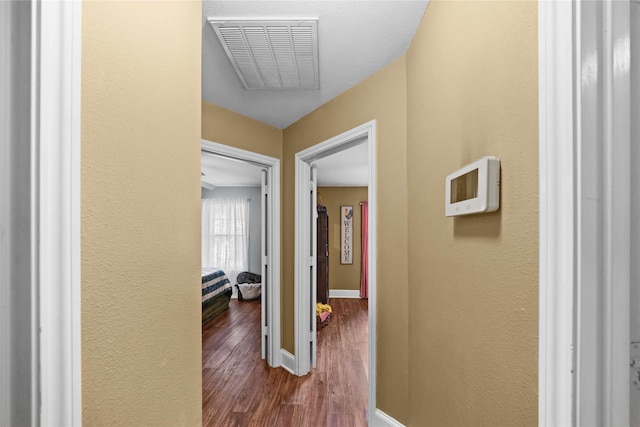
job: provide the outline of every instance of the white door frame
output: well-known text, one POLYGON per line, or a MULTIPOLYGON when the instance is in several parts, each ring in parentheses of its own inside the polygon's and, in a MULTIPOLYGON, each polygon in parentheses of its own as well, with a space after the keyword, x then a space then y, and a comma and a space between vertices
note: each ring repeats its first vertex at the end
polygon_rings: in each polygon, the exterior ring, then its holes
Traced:
MULTIPOLYGON (((267 362, 271 367, 279 367, 282 363, 281 340, 280 290, 281 286, 280 277, 280 232, 281 228, 280 213, 280 159, 205 140, 201 140, 201 147, 202 151, 253 164, 265 168, 268 174, 271 198, 269 209, 267 229, 267 242, 271 256, 269 263, 270 267, 268 272, 267 283, 270 287, 267 292, 270 297, 266 309, 266 319, 269 327, 267 343, 268 347, 267 362)), ((263 315, 266 307, 262 307, 263 315)))
POLYGON ((606 0, 601 2, 581 1, 539 1, 539 43, 540 235, 539 425, 544 426, 595 425, 629 425, 629 341, 630 193, 629 2, 606 0))
POLYGON ((39 267, 37 275, 39 301, 41 393, 40 425, 82 425, 81 386, 81 326, 80 219, 81 169, 80 165, 81 135, 81 1, 52 1, 40 0, 35 3, 40 15, 38 38, 34 51, 40 54, 35 78, 34 125, 37 130, 34 139, 36 157, 34 161, 37 186, 34 190, 37 195, 37 254, 39 267))
POLYGON ((310 246, 309 197, 309 182, 305 173, 305 166, 315 161, 362 143, 368 144, 369 160, 368 198, 369 208, 369 240, 370 244, 368 256, 369 280, 368 321, 368 379, 369 383, 368 394, 368 412, 370 420, 376 412, 376 328, 377 268, 377 205, 376 154, 376 121, 373 120, 295 154, 295 286, 295 354, 294 373, 299 376, 306 375, 310 370, 311 359, 309 341, 309 331, 302 327, 310 316, 308 303, 311 297, 311 285, 309 281, 308 269, 311 262, 306 249, 310 246))
MULTIPOLYGON (((80 135, 81 1, 35 1, 30 3, 30 17, 23 15, 20 23, 30 27, 30 66, 22 65, 18 72, 28 75, 31 82, 30 99, 19 100, 29 105, 30 114, 13 115, 16 125, 29 129, 31 161, 28 170, 30 185, 13 181, 3 182, 0 204, 5 209, 12 198, 6 196, 11 193, 20 200, 29 200, 28 208, 20 214, 30 218, 30 251, 21 261, 30 264, 31 274, 19 276, 18 283, 0 283, 5 297, 10 286, 26 286, 31 288, 31 307, 30 356, 32 375, 22 387, 31 387, 32 402, 20 402, 30 410, 30 425, 54 425, 81 426, 80 256, 80 135)), ((11 117, 14 106, 3 103, 2 118, 11 117)), ((8 360, 0 359, 0 372, 5 372, 8 360)), ((2 25, 15 25, 4 20, 15 18, 2 14, 2 25)), ((1 406, 3 412, 17 409, 11 401, 8 407, 1 406)), ((10 255, 2 253, 3 271, 10 255)), ((2 151, 9 146, 10 142, 2 140, 2 151)), ((3 327, 1 341, 7 343, 3 327)), ((13 241, 8 249, 19 247, 13 241)), ((2 396, 5 403, 12 397, 2 396)), ((15 332, 18 325, 9 326, 15 332)), ((6 421, 6 412, 0 416, 6 421)))

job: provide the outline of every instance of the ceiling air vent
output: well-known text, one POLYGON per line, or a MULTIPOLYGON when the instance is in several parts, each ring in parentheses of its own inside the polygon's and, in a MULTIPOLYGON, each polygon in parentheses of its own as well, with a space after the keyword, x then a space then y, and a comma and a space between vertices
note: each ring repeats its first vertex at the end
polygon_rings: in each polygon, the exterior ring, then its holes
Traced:
POLYGON ((319 89, 317 23, 317 19, 264 20, 208 18, 228 56, 245 89, 319 89))

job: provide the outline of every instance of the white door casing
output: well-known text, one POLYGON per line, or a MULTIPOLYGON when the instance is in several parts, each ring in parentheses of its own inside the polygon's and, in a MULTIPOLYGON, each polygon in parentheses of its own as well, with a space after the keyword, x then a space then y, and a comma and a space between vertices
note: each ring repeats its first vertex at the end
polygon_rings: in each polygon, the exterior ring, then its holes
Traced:
MULTIPOLYGON (((640 0, 630 2, 631 11, 630 15, 631 19, 630 31, 631 55, 630 91, 631 97, 631 123, 631 196, 631 260, 640 260, 640 120, 637 120, 640 116, 640 0)), ((638 378, 640 367, 640 263, 632 261, 631 268, 631 321, 632 363, 631 370, 632 380, 630 384, 630 418, 632 422, 632 427, 640 427, 640 382, 638 378)))
POLYGON ((308 272, 311 285, 308 311, 309 315, 308 319, 310 335, 310 354, 311 358, 310 363, 313 370, 317 365, 317 334, 316 317, 317 289, 317 220, 318 216, 317 211, 317 166, 311 163, 310 167, 309 212, 310 230, 309 267, 308 272))
POLYGON ((376 410, 376 352, 377 252, 377 205, 376 156, 376 121, 373 120, 302 151, 295 155, 295 292, 294 302, 295 310, 295 349, 294 374, 301 376, 306 375, 312 368, 314 355, 310 354, 312 348, 308 325, 308 319, 312 316, 315 331, 315 304, 311 306, 310 301, 315 301, 315 290, 313 280, 309 274, 310 265, 316 261, 309 256, 311 245, 315 246, 315 242, 312 238, 312 211, 315 211, 315 200, 311 200, 310 186, 312 170, 311 165, 314 161, 363 143, 368 144, 369 160, 368 198, 369 208, 369 220, 368 229, 370 246, 368 256, 369 297, 368 302, 368 367, 369 371, 368 408, 369 419, 373 421, 376 410))
POLYGON ((269 289, 270 285, 267 279, 269 264, 269 247, 267 237, 269 199, 268 178, 269 171, 266 169, 262 169, 261 174, 261 249, 260 258, 261 256, 261 275, 262 281, 261 304, 261 359, 267 359, 268 349, 268 337, 269 333, 268 314, 269 289))
POLYGON ((604 426, 629 425, 629 402, 630 190, 629 24, 629 1, 606 0, 601 2, 582 1, 568 2, 539 2, 540 212, 540 318, 539 359, 539 424, 544 426, 595 425, 604 426))
POLYGON ((261 324, 262 348, 263 357, 267 359, 268 364, 273 367, 279 367, 282 362, 280 324, 280 160, 275 158, 209 141, 202 140, 201 147, 203 152, 209 153, 253 164, 264 168, 262 192, 263 216, 262 221, 267 224, 262 230, 263 235, 262 259, 262 279, 263 283, 261 324))
POLYGON ((13 38, 4 38, 0 44, 3 80, 8 70, 14 76, 20 76, 20 83, 14 80, 8 89, 13 95, 2 97, 2 119, 11 119, 11 125, 2 124, 3 131, 19 128, 20 137, 2 138, 3 161, 19 161, 3 168, 3 173, 13 167, 22 169, 10 179, 2 175, 0 197, 3 234, 2 257, 1 304, 12 303, 5 298, 14 298, 17 286, 21 295, 28 289, 28 302, 22 301, 12 309, 21 309, 28 322, 13 322, 1 328, 0 379, 3 397, 0 406, 0 423, 24 423, 32 425, 81 426, 80 255, 80 105, 81 1, 45 1, 38 0, 31 2, 3 2, 0 19, 3 29, 19 29, 13 38), (16 342, 26 351, 20 352, 22 366, 31 365, 30 373, 13 379, 10 387, 6 389, 7 367, 18 360, 4 357, 14 352, 16 342), (13 236, 13 232, 23 230, 24 223, 11 231, 11 241, 4 241, 7 212, 27 220, 28 232, 13 236), (6 268, 14 255, 21 256, 17 263, 6 268), (14 156, 28 148, 28 158, 14 156), (13 45, 16 41, 24 43, 18 46, 13 45), (7 340, 9 333, 14 339, 7 340))

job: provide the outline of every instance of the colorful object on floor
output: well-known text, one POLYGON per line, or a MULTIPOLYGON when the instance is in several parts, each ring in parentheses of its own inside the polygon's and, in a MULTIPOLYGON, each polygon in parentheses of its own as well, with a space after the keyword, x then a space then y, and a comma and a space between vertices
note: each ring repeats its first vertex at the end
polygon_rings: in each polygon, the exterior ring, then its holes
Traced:
POLYGON ((331 306, 327 304, 317 303, 316 307, 317 323, 317 329, 320 329, 328 324, 331 317, 332 310, 331 306))
POLYGON ((317 303, 316 306, 316 315, 320 316, 319 315, 323 312, 327 312, 331 314, 332 310, 331 306, 327 304, 317 303))

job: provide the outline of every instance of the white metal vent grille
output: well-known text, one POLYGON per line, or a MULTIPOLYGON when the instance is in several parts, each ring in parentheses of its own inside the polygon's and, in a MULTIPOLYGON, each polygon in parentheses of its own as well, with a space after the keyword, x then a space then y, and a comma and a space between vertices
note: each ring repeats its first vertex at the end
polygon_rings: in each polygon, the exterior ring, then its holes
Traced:
POLYGON ((247 89, 319 89, 317 26, 317 19, 275 20, 239 20, 215 18, 208 18, 243 85, 247 89))

